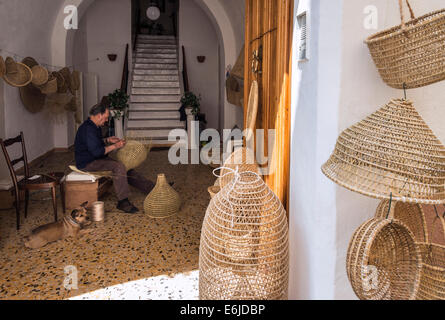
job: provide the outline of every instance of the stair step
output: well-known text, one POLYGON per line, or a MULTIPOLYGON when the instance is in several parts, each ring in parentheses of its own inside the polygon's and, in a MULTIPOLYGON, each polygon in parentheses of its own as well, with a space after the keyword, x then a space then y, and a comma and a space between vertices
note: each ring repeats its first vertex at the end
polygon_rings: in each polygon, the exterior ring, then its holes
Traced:
POLYGON ((127 128, 131 129, 134 128, 143 128, 147 129, 160 128, 168 129, 170 128, 174 129, 175 128, 185 128, 185 124, 182 122, 178 120, 171 120, 166 119, 162 120, 128 120, 127 123, 127 128))
POLYGON ((137 40, 137 44, 162 44, 175 45, 177 44, 176 39, 150 39, 138 38, 137 40))
POLYGON ((138 34, 137 37, 139 39, 152 39, 161 40, 165 39, 169 40, 172 39, 176 39, 175 36, 171 35, 154 35, 138 34))
POLYGON ((136 75, 144 75, 142 76, 149 75, 168 75, 179 76, 179 71, 176 69, 165 70, 157 69, 152 70, 148 69, 134 69, 133 73, 136 75))
POLYGON ((177 49, 177 45, 175 44, 153 44, 137 43, 136 45, 136 49, 175 49, 175 50, 177 49))
POLYGON ((136 64, 165 64, 178 65, 178 61, 176 58, 172 59, 160 58, 136 58, 134 60, 136 64))
POLYGON ((134 69, 145 70, 178 70, 178 65, 176 64, 160 64, 142 63, 144 64, 139 63, 135 63, 134 65, 134 69))
POLYGON ((133 77, 133 81, 145 81, 164 82, 179 82, 179 76, 178 74, 172 75, 138 75, 134 74, 133 77))
POLYGON ((180 118, 180 113, 177 111, 156 111, 152 112, 148 111, 130 111, 129 114, 129 120, 140 120, 144 119, 149 120, 164 119, 175 120, 179 120, 180 118))
POLYGON ((147 81, 133 81, 132 83, 132 87, 135 88, 179 88, 180 86, 179 81, 171 81, 169 82, 165 81, 161 82, 147 81))
POLYGON ((136 51, 136 55, 141 54, 173 54, 177 55, 177 49, 155 48, 136 48, 135 53, 136 51))
POLYGON ((179 103, 181 98, 180 95, 166 95, 162 96, 158 95, 132 95, 131 98, 131 102, 150 103, 148 102, 155 103, 162 102, 179 103))
POLYGON ((172 59, 177 61, 177 56, 176 54, 166 53, 138 53, 134 55, 134 57, 136 60, 141 59, 172 59))
POLYGON ((180 89, 178 88, 132 88, 131 93, 133 95, 180 95, 181 93, 180 89))
POLYGON ((157 102, 159 103, 131 103, 130 106, 130 112, 135 111, 177 111, 181 108, 179 103, 161 103, 157 102))

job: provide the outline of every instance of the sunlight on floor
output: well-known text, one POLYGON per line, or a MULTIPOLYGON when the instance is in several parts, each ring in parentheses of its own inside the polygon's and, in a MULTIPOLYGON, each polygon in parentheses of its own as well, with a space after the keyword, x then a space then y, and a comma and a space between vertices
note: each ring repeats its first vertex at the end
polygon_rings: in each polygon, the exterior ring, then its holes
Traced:
POLYGON ((70 300, 199 300, 199 270, 191 272, 180 274, 173 277, 161 276, 138 280, 105 288, 69 299, 70 300))

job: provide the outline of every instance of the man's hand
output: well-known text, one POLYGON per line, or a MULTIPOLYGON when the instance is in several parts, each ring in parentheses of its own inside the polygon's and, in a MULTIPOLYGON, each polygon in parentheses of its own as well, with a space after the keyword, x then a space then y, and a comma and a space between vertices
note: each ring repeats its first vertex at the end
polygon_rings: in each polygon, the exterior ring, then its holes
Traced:
POLYGON ((120 149, 124 147, 126 145, 126 141, 124 140, 119 140, 118 142, 114 144, 114 145, 116 149, 120 149))
POLYGON ((121 141, 122 141, 122 140, 116 137, 110 137, 107 139, 107 143, 110 144, 115 144, 121 141))

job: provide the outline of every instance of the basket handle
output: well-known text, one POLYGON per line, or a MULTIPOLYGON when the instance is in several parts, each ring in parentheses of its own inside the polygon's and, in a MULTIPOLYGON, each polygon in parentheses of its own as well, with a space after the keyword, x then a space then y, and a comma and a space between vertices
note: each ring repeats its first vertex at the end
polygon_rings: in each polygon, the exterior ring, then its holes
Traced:
MULTIPOLYGON (((401 19, 401 26, 402 30, 404 30, 406 29, 406 25, 405 20, 403 9, 403 0, 399 0, 399 4, 401 19)), ((411 6, 408 0, 406 0, 406 3, 409 9, 412 21, 414 18, 415 20, 415 16, 411 6)))

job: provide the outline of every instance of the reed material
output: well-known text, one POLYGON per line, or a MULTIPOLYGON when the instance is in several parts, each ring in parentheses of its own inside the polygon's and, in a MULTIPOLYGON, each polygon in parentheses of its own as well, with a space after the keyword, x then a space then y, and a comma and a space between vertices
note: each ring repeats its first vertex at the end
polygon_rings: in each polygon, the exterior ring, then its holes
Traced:
POLYGON ((288 236, 288 226, 286 213, 279 199, 257 174, 250 172, 237 173, 236 179, 216 194, 210 202, 204 220, 201 236, 199 263, 199 289, 200 299, 209 300, 272 300, 287 299, 288 291, 289 261, 288 236))
POLYGON ((155 187, 152 191, 147 197, 144 202, 144 210, 147 215, 153 218, 166 218, 174 215, 178 213, 180 209, 181 205, 181 199, 179 195, 168 183, 164 174, 158 175, 157 183, 155 187))
POLYGON ((403 13, 402 0, 399 0, 399 4, 401 13, 401 25, 392 28, 378 33, 368 38, 365 42, 368 46, 373 59, 384 82, 391 87, 401 89, 406 85, 406 88, 413 88, 422 87, 445 79, 445 9, 435 11, 418 18, 415 18, 412 10, 407 1, 411 14, 411 20, 406 23, 403 13))
POLYGON ((127 170, 128 171, 134 169, 138 167, 147 159, 149 152, 151 148, 151 143, 147 146, 140 142, 135 140, 128 140, 124 148, 120 149, 117 153, 117 160, 124 164, 127 170))
POLYGON ((343 131, 339 137, 334 151, 330 158, 322 167, 323 173, 329 178, 343 187, 370 197, 381 199, 389 199, 391 192, 395 201, 422 203, 427 204, 439 204, 445 202, 445 148, 417 112, 410 101, 396 99, 391 101, 385 106, 362 121, 343 131))
POLYGON ((223 166, 221 170, 220 187, 223 188, 227 185, 231 183, 235 176, 234 172, 238 170, 239 173, 249 171, 254 172, 261 176, 261 172, 255 160, 254 152, 250 149, 246 148, 238 148, 228 157, 223 166))

